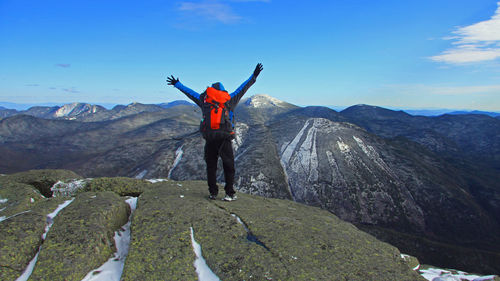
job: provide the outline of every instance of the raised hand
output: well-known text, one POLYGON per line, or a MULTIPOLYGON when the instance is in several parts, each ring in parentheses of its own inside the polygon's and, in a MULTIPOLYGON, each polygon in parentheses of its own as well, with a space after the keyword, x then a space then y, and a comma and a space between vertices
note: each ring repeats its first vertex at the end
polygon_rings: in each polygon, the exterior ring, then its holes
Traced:
POLYGON ((178 81, 179 83, 179 81, 178 77, 177 79, 173 77, 175 76, 172 75, 171 76, 166 79, 168 80, 166 80, 169 85, 173 85, 174 86, 178 81))
POLYGON ((263 65, 260 63, 258 63, 255 69, 253 74, 255 78, 258 76, 263 69, 263 65))

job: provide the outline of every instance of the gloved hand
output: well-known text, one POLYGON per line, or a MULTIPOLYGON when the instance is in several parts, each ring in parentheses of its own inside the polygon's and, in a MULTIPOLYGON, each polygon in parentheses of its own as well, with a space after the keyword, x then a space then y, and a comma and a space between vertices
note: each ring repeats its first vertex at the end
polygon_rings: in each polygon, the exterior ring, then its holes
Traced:
POLYGON ((255 69, 253 74, 256 79, 257 77, 263 69, 263 65, 260 63, 258 63, 255 69))
POLYGON ((169 85, 173 85, 174 86, 178 81, 179 83, 179 81, 178 77, 177 79, 173 77, 175 76, 171 75, 171 77, 168 77, 167 80, 166 80, 169 85))

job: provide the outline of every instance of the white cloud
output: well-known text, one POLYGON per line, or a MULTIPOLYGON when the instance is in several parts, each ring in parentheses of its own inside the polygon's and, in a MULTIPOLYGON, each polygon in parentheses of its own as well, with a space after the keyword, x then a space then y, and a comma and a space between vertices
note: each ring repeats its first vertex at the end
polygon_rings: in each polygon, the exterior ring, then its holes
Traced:
POLYGON ((243 18, 236 14, 229 5, 216 1, 203 1, 201 2, 182 2, 179 8, 180 11, 190 12, 194 14, 194 16, 202 17, 206 19, 221 22, 225 24, 237 23, 243 18))
POLYGON ((494 60, 500 57, 500 47, 495 47, 483 48, 476 46, 458 46, 458 47, 444 51, 442 54, 435 56, 431 57, 432 60, 439 62, 451 63, 455 64, 470 63, 494 60))
POLYGON ((453 32, 453 36, 443 38, 447 40, 454 40, 452 48, 444 51, 439 55, 430 57, 432 61, 454 64, 473 63, 478 62, 491 61, 500 58, 500 1, 497 4, 498 7, 494 15, 489 20, 483 21, 468 26, 456 28, 458 29, 453 32))

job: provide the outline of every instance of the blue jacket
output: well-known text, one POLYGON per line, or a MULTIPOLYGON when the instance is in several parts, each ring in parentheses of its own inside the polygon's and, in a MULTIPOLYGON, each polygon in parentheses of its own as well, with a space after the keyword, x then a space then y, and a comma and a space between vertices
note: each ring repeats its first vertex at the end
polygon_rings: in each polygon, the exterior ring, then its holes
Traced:
MULTIPOLYGON (((237 105, 242 97, 247 91, 256 81, 256 77, 252 74, 249 79, 242 83, 234 92, 230 94, 231 98, 226 104, 231 113, 237 105)), ((179 81, 174 86, 181 91, 190 99, 194 102, 200 107, 202 107, 203 99, 206 94, 206 90, 201 94, 200 94, 184 85, 179 81)), ((212 87, 222 91, 226 91, 222 83, 219 82, 212 84, 212 87)))

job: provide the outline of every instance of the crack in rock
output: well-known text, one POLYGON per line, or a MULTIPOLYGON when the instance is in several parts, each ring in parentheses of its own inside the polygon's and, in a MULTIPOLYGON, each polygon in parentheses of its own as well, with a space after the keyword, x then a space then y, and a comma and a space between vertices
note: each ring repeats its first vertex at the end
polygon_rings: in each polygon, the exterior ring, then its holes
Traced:
POLYGON ((239 223, 244 226, 245 229, 247 233, 247 240, 256 244, 263 247, 264 248, 268 251, 270 251, 270 250, 263 242, 258 239, 258 237, 253 234, 249 229, 246 223, 242 221, 240 217, 233 213, 231 213, 231 216, 235 217, 238 222, 239 223))
MULTIPOLYGON (((252 234, 251 235, 250 240, 248 235, 247 235, 247 239, 251 242, 252 242, 266 249, 273 257, 277 258, 287 272, 290 277, 291 273, 291 272, 283 258, 281 254, 275 252, 261 241, 256 238, 258 237, 252 234), (258 241, 253 241, 251 240, 255 238, 258 241), (256 242, 259 241, 259 243, 256 242)), ((214 203, 215 206, 228 213, 232 216, 236 218, 240 224, 242 224, 247 232, 248 233, 246 234, 251 233, 251 231, 246 223, 234 213, 224 207, 214 203)))
POLYGON ((247 233, 247 240, 256 244, 264 248, 268 251, 272 253, 271 249, 265 245, 262 241, 259 240, 257 236, 253 234, 246 223, 238 216, 234 213, 231 212, 222 206, 215 204, 218 207, 224 211, 228 213, 232 216, 235 217, 239 224, 243 225, 243 226, 247 233))

